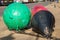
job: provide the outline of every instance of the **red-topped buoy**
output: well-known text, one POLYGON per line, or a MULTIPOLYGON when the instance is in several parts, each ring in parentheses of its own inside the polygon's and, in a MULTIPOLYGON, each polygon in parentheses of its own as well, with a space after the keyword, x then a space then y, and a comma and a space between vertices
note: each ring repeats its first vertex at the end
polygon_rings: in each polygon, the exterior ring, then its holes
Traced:
POLYGON ((33 7, 32 12, 31 25, 33 26, 31 26, 33 31, 37 33, 42 35, 42 36, 47 38, 47 40, 52 40, 50 39, 52 35, 52 33, 54 30, 55 22, 55 18, 53 14, 49 11, 47 10, 48 9, 41 5, 37 5, 33 7))
POLYGON ((47 10, 47 8, 46 8, 42 5, 35 5, 32 10, 31 13, 32 11, 32 16, 36 14, 38 11, 43 10, 47 10))

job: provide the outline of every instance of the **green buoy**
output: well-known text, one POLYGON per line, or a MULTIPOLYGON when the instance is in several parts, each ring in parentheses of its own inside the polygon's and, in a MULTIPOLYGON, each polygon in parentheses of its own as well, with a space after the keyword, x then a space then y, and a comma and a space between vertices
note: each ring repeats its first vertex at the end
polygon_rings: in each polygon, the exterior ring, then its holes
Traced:
POLYGON ((15 2, 9 5, 4 9, 3 16, 4 23, 6 24, 9 30, 18 30, 26 28, 29 22, 30 22, 31 14, 29 8, 24 4, 17 2, 15 2))

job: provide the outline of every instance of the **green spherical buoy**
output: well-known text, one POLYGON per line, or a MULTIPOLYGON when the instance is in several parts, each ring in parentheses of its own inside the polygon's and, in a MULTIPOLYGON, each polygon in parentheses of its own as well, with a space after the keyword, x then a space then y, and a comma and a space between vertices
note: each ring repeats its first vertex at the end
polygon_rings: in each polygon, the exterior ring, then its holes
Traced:
POLYGON ((15 2, 11 4, 6 7, 3 13, 3 19, 9 30, 13 30, 11 29, 18 30, 23 29, 27 26, 30 21, 31 15, 29 8, 25 5, 21 3, 17 2, 19 3, 15 2))

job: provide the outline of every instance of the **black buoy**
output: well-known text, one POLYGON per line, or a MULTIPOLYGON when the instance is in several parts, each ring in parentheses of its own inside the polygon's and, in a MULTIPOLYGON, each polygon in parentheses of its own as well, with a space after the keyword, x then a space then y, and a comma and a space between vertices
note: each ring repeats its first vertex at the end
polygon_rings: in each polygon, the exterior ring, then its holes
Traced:
POLYGON ((48 39, 49 37, 49 40, 51 36, 53 31, 55 30, 53 29, 55 25, 55 19, 52 13, 46 10, 41 10, 37 12, 32 18, 31 23, 33 31, 34 31, 40 34, 48 39))

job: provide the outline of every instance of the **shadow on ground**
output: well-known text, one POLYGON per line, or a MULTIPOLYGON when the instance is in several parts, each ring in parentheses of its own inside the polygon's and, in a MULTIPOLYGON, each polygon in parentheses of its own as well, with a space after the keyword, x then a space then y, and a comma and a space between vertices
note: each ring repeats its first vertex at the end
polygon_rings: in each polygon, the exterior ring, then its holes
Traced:
POLYGON ((55 40, 60 40, 60 38, 55 38, 55 40))
MULTIPOLYGON (((37 38, 34 40, 39 40, 39 38, 44 38, 42 35, 41 37, 38 33, 37 35, 29 33, 25 33, 24 31, 22 32, 17 32, 17 34, 25 34, 26 35, 35 36, 37 38)), ((13 33, 9 35, 4 37, 0 38, 0 40, 14 40, 16 38, 12 37, 13 33)), ((55 37, 51 37, 51 39, 56 40, 60 40, 60 38, 55 37)))
POLYGON ((51 37, 51 39, 56 40, 60 40, 60 38, 55 37, 51 37))
POLYGON ((5 37, 0 38, 0 40, 13 40, 15 38, 11 36, 14 34, 11 34, 5 37))
MULTIPOLYGON (((36 40, 39 40, 39 38, 46 38, 41 35, 37 34, 27 33, 25 33, 23 29, 21 32, 16 32, 19 34, 23 34, 32 36, 36 37, 36 40)), ((60 38, 55 37, 51 37, 51 39, 56 40, 60 40, 60 38)))

